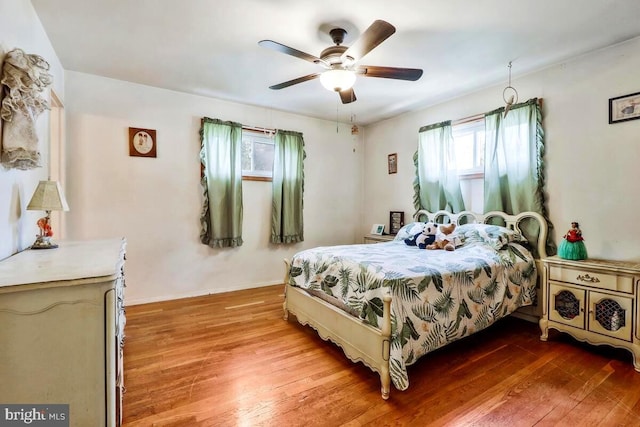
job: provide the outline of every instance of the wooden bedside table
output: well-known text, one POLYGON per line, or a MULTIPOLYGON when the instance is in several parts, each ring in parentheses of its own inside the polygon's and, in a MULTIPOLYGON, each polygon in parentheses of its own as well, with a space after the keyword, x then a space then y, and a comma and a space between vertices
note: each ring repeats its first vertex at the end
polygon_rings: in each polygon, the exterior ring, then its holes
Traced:
POLYGON ((391 241, 397 236, 395 235, 388 234, 382 235, 380 235, 368 234, 364 236, 364 243, 366 244, 377 243, 381 243, 391 241))
POLYGON ((567 333, 576 339, 591 344, 606 344, 631 351, 635 370, 640 372, 640 335, 638 322, 640 310, 639 305, 640 263, 591 259, 579 261, 565 260, 555 256, 543 260, 546 278, 542 291, 543 314, 540 320, 541 340, 546 341, 548 337, 548 329, 552 328, 567 333))

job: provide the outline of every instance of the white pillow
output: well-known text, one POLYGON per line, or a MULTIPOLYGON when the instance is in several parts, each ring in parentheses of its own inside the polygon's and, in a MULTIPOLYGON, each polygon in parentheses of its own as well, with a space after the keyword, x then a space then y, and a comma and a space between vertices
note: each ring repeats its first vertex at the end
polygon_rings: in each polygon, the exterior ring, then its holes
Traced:
POLYGON ((462 240, 463 244, 480 242, 485 243, 497 250, 501 249, 511 242, 524 243, 528 241, 518 232, 502 226, 487 224, 466 224, 458 226, 455 231, 462 240))
POLYGON ((408 238, 413 236, 418 233, 422 232, 423 228, 425 224, 424 222, 414 222, 404 225, 398 232, 393 240, 399 240, 403 241, 408 238))

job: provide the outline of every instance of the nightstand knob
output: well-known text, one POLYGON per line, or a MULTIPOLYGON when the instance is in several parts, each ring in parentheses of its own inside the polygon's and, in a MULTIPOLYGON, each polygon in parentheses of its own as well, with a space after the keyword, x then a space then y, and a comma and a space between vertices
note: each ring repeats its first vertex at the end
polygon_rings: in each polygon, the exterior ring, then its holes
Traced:
POLYGON ((576 279, 577 280, 586 282, 591 283, 599 283, 600 281, 597 277, 593 276, 593 277, 588 274, 584 274, 586 275, 578 275, 576 279))

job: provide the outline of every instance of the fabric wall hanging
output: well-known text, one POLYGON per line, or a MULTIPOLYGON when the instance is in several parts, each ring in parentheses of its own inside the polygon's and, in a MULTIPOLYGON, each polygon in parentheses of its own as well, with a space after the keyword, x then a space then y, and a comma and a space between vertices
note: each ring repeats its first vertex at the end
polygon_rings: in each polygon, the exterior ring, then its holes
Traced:
POLYGON ((48 73, 49 63, 39 56, 34 54, 27 54, 22 50, 17 48, 7 53, 4 60, 0 82, 4 97, 0 109, 0 118, 4 121, 2 131, 2 147, 0 161, 4 167, 25 170, 40 167, 40 152, 38 146, 38 139, 35 124, 37 118, 45 109, 49 109, 49 103, 39 95, 52 83, 52 75, 48 73))

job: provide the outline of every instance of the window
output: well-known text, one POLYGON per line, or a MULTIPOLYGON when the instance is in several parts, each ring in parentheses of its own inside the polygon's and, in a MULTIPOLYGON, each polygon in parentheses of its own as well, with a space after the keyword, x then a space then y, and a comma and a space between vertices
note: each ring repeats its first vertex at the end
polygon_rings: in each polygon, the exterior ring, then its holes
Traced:
POLYGON ((481 178, 484 172, 485 125, 484 118, 478 119, 459 124, 453 124, 452 129, 458 173, 463 178, 481 178))
POLYGON ((242 134, 242 171, 243 179, 247 180, 272 181, 272 175, 274 156, 274 143, 273 134, 243 129, 242 134))

